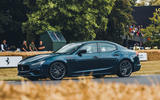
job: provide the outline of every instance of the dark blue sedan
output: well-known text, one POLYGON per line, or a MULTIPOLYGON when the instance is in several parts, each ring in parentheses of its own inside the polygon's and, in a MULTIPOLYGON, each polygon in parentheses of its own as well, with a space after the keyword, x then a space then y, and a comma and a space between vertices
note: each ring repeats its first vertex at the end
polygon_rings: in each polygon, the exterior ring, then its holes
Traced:
POLYGON ((92 75, 96 78, 104 77, 106 75, 111 75, 115 74, 119 76, 120 77, 128 77, 130 76, 132 72, 139 71, 141 67, 140 62, 138 57, 138 53, 132 50, 130 50, 118 44, 112 42, 106 41, 89 41, 85 42, 71 43, 66 45, 54 53, 37 55, 35 56, 29 57, 21 61, 18 65, 18 75, 27 78, 31 80, 36 80, 49 77, 52 80, 59 80, 64 78, 65 77, 85 76, 92 75))

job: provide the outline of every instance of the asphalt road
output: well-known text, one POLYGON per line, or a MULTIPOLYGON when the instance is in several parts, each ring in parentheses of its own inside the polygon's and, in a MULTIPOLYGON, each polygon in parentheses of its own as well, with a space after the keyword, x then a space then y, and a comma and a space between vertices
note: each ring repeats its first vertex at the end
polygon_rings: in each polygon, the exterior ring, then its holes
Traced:
MULTIPOLYGON (((134 76, 122 78, 116 77, 110 77, 100 78, 92 79, 92 81, 99 82, 105 81, 103 82, 108 83, 119 83, 130 84, 134 84, 149 85, 160 84, 160 75, 145 75, 141 76, 134 76)), ((52 84, 58 84, 62 81, 54 81, 47 80, 45 81, 30 81, 31 82, 35 84, 45 84, 43 83, 51 85, 52 84)), ((21 85, 22 83, 21 81, 6 81, 6 83, 16 85, 21 85)), ((78 82, 79 80, 77 79, 73 79, 73 81, 78 82)), ((66 81, 66 82, 70 80, 66 79, 62 80, 65 81, 66 81)), ((29 82, 29 81, 25 81, 23 83, 29 82)))

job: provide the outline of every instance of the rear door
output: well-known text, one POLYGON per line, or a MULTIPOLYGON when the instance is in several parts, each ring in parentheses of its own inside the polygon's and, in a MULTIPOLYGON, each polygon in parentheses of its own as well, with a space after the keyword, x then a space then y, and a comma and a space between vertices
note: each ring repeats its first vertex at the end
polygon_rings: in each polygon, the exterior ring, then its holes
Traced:
POLYGON ((119 53, 117 49, 116 45, 108 43, 104 43, 106 42, 102 43, 98 43, 98 50, 100 54, 99 61, 100 66, 99 67, 104 70, 101 70, 101 73, 108 73, 109 74, 113 72, 115 67, 116 67, 118 63, 119 53))

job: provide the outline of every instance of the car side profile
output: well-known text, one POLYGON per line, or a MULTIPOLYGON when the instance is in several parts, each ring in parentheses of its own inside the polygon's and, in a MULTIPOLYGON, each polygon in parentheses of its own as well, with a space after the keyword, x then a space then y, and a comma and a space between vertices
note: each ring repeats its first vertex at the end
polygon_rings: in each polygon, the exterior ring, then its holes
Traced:
POLYGON ((106 41, 88 41, 84 42, 72 43, 66 45, 54 53, 47 54, 43 54, 30 57, 27 58, 22 60, 18 65, 18 75, 27 78, 31 80, 36 80, 49 77, 52 80, 60 80, 64 78, 64 77, 68 77, 85 76, 92 75, 96 78, 104 77, 106 75, 117 75, 120 77, 129 77, 133 71, 134 72, 140 70, 141 67, 140 62, 138 57, 138 53, 132 50, 130 50, 118 44, 112 42, 106 41))

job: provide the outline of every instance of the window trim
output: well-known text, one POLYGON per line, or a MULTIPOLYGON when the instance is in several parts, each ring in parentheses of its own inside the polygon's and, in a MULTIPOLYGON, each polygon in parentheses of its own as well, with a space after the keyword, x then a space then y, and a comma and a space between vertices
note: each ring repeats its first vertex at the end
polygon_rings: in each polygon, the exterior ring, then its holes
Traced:
POLYGON ((118 48, 115 44, 103 42, 99 42, 98 45, 98 52, 101 53, 105 53, 112 52, 118 50, 118 48), (101 43, 106 44, 107 44, 115 46, 116 49, 111 51, 101 52, 100 48, 100 44, 103 44, 101 43))

